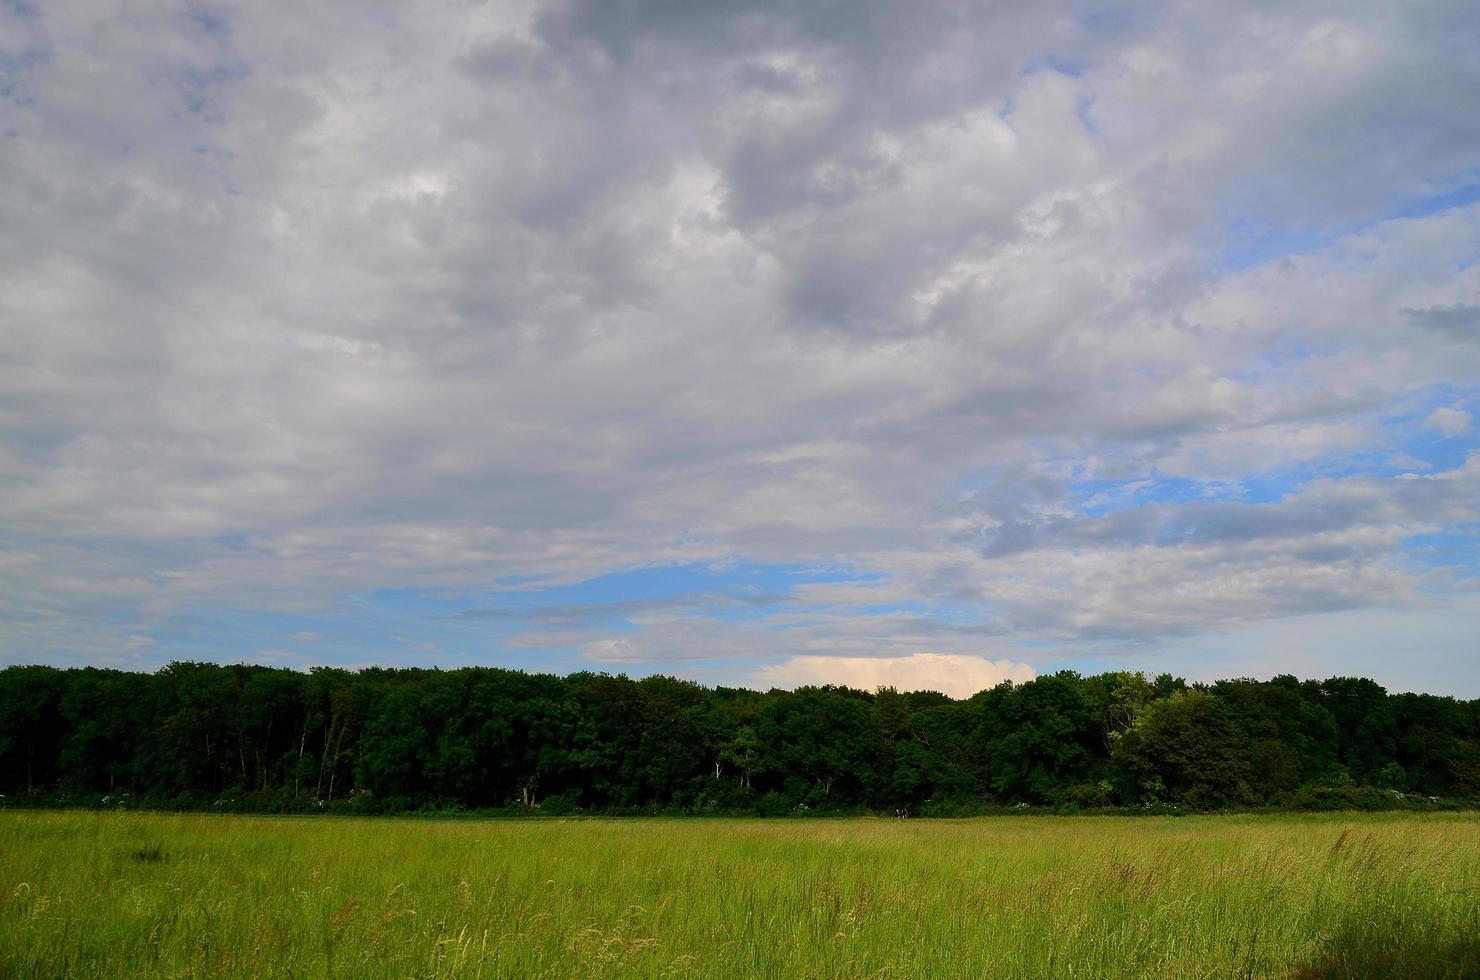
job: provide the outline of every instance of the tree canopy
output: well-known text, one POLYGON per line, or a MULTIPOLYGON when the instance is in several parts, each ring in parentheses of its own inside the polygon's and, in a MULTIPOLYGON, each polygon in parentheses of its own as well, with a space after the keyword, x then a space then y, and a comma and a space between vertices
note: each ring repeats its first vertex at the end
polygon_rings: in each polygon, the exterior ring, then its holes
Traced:
POLYGON ((1119 672, 1087 677, 1064 671, 955 700, 935 692, 863 691, 831 686, 765 691, 699 685, 673 678, 580 673, 563 677, 492 668, 292 671, 259 666, 174 663, 155 674, 29 666, 0 669, 0 791, 10 803, 114 804, 286 811, 524 808, 546 812, 719 812, 777 814, 823 810, 943 813, 998 806, 1223 808, 1233 806, 1373 805, 1414 795, 1464 802, 1480 799, 1480 701, 1388 692, 1364 678, 1237 680, 1190 686, 1178 678, 1119 672))

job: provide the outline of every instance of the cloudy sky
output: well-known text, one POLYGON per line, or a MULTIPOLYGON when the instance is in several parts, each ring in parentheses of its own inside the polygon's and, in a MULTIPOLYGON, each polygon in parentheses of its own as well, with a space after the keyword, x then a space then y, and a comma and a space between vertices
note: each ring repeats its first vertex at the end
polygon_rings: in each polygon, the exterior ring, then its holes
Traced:
POLYGON ((0 1, 0 661, 153 668, 173 660, 599 669, 759 686, 828 681, 970 691, 1059 669, 1171 671, 1189 677, 1362 674, 1394 687, 1480 697, 1480 29, 1473 3, 721 2, 174 3, 0 1))

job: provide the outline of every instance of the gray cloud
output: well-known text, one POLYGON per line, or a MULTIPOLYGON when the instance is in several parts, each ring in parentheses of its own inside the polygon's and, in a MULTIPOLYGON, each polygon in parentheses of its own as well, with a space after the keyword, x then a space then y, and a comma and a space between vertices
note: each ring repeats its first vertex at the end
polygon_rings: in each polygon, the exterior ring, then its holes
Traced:
MULTIPOLYGON (((892 576, 893 601, 978 604, 965 625, 915 614, 879 618, 846 602, 796 641, 828 655, 982 654, 1009 629, 1031 638, 1142 637, 1309 611, 1404 602, 1425 574, 1403 558, 1407 530, 1471 520, 1464 468, 1420 480, 1328 479, 1274 504, 1142 502, 1086 517, 1067 489, 1077 479, 1170 476, 1211 484, 1398 447, 1385 425, 1394 407, 1437 387, 1470 391, 1480 377, 1473 327, 1480 217, 1473 205, 1385 221, 1405 203, 1455 191, 1480 162, 1474 25, 1465 4, 1099 10, 1069 5, 571 3, 359 9, 309 2, 287 19, 253 5, 46 5, 0 9, 0 599, 3 654, 126 646, 140 627, 209 604, 304 611, 383 586, 479 591, 509 575, 563 583, 656 561, 847 562, 892 576), (1241 226, 1314 245, 1215 273, 1241 226)), ((731 595, 609 609, 562 607, 521 615, 532 629, 575 630, 606 613, 642 622, 651 656, 762 656, 775 635, 698 616, 731 595)))
POLYGON ((679 596, 649 599, 605 602, 568 603, 478 608, 461 611, 460 618, 474 620, 499 620, 515 622, 536 628, 582 628, 614 619, 630 619, 662 614, 698 613, 729 609, 761 609, 778 605, 786 600, 786 596, 756 591, 727 590, 720 592, 702 592, 679 596))
POLYGON ((1472 341, 1480 337, 1480 305, 1460 303, 1451 303, 1431 306, 1423 309, 1403 308, 1399 312, 1410 321, 1426 329, 1456 340, 1472 341))

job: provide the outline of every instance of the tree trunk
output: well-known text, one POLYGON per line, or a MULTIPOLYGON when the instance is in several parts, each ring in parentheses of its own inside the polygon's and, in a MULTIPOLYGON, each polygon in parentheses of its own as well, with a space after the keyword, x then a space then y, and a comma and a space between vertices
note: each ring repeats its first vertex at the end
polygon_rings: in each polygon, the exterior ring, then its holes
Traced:
POLYGON ((259 781, 260 789, 265 790, 267 785, 267 766, 264 760, 270 758, 271 733, 274 719, 269 716, 262 750, 258 757, 259 781))
POLYGON ((332 762, 330 768, 330 781, 327 802, 332 803, 337 772, 337 767, 340 756, 344 734, 347 727, 347 719, 340 726, 332 762))
POLYGON ((331 727, 332 719, 326 719, 324 726, 324 736, 321 750, 319 774, 316 786, 315 799, 323 799, 323 785, 325 768, 328 760, 332 738, 331 727))
POLYGON ((301 783, 301 762, 306 750, 306 741, 309 724, 309 717, 305 712, 304 722, 300 742, 300 750, 298 754, 298 763, 295 767, 294 793, 295 799, 300 795, 301 783))

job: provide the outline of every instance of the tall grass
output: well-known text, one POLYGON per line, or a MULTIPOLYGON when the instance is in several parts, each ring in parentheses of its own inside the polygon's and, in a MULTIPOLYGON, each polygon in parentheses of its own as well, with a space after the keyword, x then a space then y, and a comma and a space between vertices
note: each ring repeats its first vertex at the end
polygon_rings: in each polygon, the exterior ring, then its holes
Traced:
POLYGON ((1201 817, 1184 819, 1012 818, 952 821, 822 820, 804 821, 686 820, 456 822, 13 812, 0 813, 0 976, 520 977, 675 976, 978 977, 1480 976, 1480 819, 1473 815, 1362 815, 1201 817))

